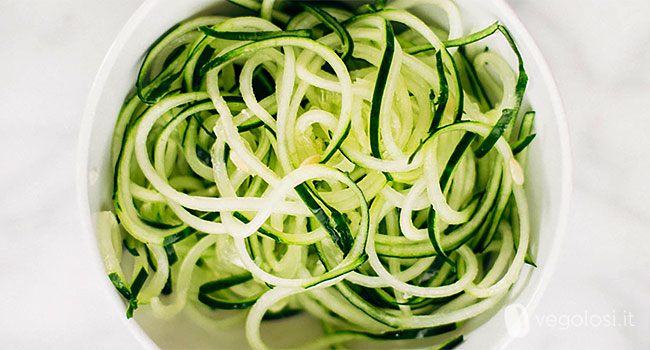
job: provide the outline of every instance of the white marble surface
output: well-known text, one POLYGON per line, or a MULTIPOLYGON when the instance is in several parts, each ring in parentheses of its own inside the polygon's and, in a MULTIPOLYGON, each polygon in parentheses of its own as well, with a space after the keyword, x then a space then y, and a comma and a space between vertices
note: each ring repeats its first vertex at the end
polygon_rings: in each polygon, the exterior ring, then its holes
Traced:
MULTIPOLYGON (((75 156, 77 135, 85 98, 100 63, 113 38, 141 0, 1 0, 0 5, 0 191, 0 349, 63 349, 108 348, 139 349, 137 341, 127 332, 121 317, 110 308, 100 277, 86 263, 90 257, 80 231, 75 194, 75 156)), ((510 0, 515 9, 538 42, 556 77, 567 108, 574 150, 575 180, 573 207, 559 268, 531 322, 531 334, 514 342, 510 348, 556 349, 650 349, 650 240, 647 179, 650 175, 649 139, 650 122, 650 2, 646 0, 510 0), (618 326, 606 325, 615 316, 618 326)))

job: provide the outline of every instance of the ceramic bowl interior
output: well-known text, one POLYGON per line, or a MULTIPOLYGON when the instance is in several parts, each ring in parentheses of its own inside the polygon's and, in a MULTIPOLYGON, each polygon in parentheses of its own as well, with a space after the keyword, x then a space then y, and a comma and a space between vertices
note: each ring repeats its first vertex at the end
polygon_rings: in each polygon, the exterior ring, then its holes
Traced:
MULTIPOLYGON (((483 28, 498 20, 509 28, 517 41, 524 58, 529 79, 525 103, 537 111, 536 126, 537 137, 531 145, 525 185, 530 205, 532 236, 531 248, 538 264, 538 269, 524 268, 522 275, 509 297, 503 304, 516 304, 524 314, 532 313, 552 273, 566 222, 571 183, 569 142, 565 119, 558 93, 545 61, 533 41, 511 9, 501 0, 457 0, 469 30, 483 28)), ((98 74, 89 96, 81 133, 79 151, 78 192, 85 228, 96 254, 97 273, 106 274, 97 247, 93 214, 102 210, 111 210, 112 174, 109 158, 109 147, 116 118, 125 97, 132 88, 141 61, 149 45, 171 26, 187 18, 204 14, 239 15, 242 10, 222 0, 147 0, 134 14, 112 45, 98 74)), ((196 326, 183 315, 168 321, 157 320, 145 307, 136 313, 135 321, 126 321, 126 327, 148 348, 163 348, 238 349, 247 347, 242 327, 226 331, 204 329, 196 326)), ((504 308, 500 307, 489 313, 464 324, 463 331, 466 336, 463 348, 503 348, 514 334, 508 332, 504 318, 504 308)), ((265 340, 281 348, 319 334, 320 326, 318 322, 306 316, 297 316, 285 321, 275 321, 262 327, 265 340)), ((124 317, 124 303, 106 278, 106 296, 115 302, 116 317, 124 317)), ((491 48, 503 53, 505 57, 513 56, 502 39, 489 42, 491 48)), ((428 339, 414 345, 418 347, 430 344, 437 339, 428 339)), ((445 25, 445 18, 430 18, 430 20, 445 25)), ((431 13, 421 9, 421 14, 431 13)))

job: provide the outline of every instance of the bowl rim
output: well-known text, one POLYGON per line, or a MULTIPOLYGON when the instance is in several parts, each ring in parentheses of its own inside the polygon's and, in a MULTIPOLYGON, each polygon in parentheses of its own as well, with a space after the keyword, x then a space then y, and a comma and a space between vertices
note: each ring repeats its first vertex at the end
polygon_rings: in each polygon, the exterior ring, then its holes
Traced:
MULTIPOLYGON (((89 163, 89 152, 94 121, 97 107, 106 87, 106 83, 124 47, 131 37, 159 0, 145 0, 133 13, 120 30, 110 46, 99 67, 88 94, 82 117, 77 146, 77 177, 76 181, 78 206, 81 213, 81 226, 84 233, 84 238, 89 249, 94 252, 95 257, 92 262, 96 269, 105 273, 105 268, 94 232, 92 214, 89 203, 88 181, 89 163)), ((130 333, 143 348, 153 350, 160 349, 156 343, 152 340, 134 319, 128 319, 124 317, 126 306, 118 293, 113 293, 114 288, 109 279, 104 278, 104 291, 107 298, 114 307, 115 313, 130 333)))
MULTIPOLYGON (((568 222, 573 184, 572 150, 567 119, 558 87, 547 62, 535 41, 511 6, 504 0, 490 0, 497 9, 500 21, 506 23, 521 45, 526 46, 528 55, 532 57, 534 65, 538 67, 544 89, 550 98, 553 112, 554 122, 558 130, 561 170, 560 192, 561 196, 558 206, 558 221, 553 231, 555 234, 550 253, 543 272, 529 299, 523 304, 528 314, 532 315, 539 303, 556 269, 568 222)), ((89 202, 88 183, 89 149, 97 107, 106 87, 106 83, 120 55, 123 48, 140 25, 160 0, 145 0, 133 13, 114 39, 97 71, 87 97, 82 117, 77 146, 76 165, 76 184, 77 200, 81 216, 81 226, 88 249, 95 252, 92 263, 98 271, 105 271, 94 232, 89 202)), ((104 279, 104 293, 114 307, 116 314, 118 310, 123 324, 140 344, 146 349, 160 349, 135 320, 124 318, 125 305, 118 293, 113 293, 113 287, 108 279, 104 279)), ((514 338, 505 334, 497 344, 499 349, 506 348, 514 338)))
MULTIPOLYGON (((573 190, 573 161, 572 148, 567 117, 557 83, 545 58, 535 40, 514 10, 505 0, 492 0, 498 8, 498 13, 503 15, 502 22, 507 22, 508 28, 517 38, 520 47, 522 43, 527 47, 527 53, 532 57, 535 66, 537 66, 546 91, 550 99, 556 126, 558 127, 561 171, 560 191, 561 195, 558 212, 558 220, 554 230, 555 234, 554 240, 551 246, 551 251, 545 262, 545 268, 529 299, 524 306, 529 318, 534 313, 556 269, 567 228, 571 204, 571 198, 573 190)), ((515 338, 507 335, 497 347, 504 350, 515 338)))

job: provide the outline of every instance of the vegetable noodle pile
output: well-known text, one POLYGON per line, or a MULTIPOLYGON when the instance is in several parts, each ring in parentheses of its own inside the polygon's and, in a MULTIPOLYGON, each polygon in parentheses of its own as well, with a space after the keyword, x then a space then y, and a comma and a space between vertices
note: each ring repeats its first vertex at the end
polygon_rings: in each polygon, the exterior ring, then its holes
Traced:
POLYGON ((190 19, 172 28, 151 46, 143 61, 132 96, 126 100, 117 120, 112 143, 112 161, 115 168, 113 211, 98 214, 100 247, 111 282, 128 302, 127 317, 144 304, 156 316, 167 320, 184 311, 200 324, 224 328, 245 325, 247 341, 253 349, 266 349, 260 330, 262 322, 308 313, 322 322, 324 335, 306 344, 295 344, 299 349, 341 347, 352 341, 389 341, 432 337, 431 342, 450 349, 464 340, 459 324, 491 309, 505 297, 526 263, 535 266, 529 254, 529 220, 523 183, 528 144, 532 143, 534 113, 521 111, 527 79, 522 58, 509 31, 500 23, 466 34, 457 5, 448 0, 400 0, 349 7, 345 3, 230 1, 249 11, 238 17, 205 16, 190 19), (515 70, 502 56, 488 48, 487 41, 506 42, 518 64, 515 70), (413 13, 444 13, 445 28, 429 24, 413 13))

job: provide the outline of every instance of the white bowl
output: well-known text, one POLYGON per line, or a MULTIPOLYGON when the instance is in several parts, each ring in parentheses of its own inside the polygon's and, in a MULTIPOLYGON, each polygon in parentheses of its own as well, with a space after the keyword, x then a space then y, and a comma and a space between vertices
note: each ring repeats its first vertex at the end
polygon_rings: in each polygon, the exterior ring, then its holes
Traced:
MULTIPOLYGON (((537 137, 530 148, 526 185, 532 220, 532 246, 539 268, 525 269, 511 296, 503 303, 517 306, 513 308, 501 308, 464 325, 467 331, 463 348, 504 348, 514 336, 525 335, 527 328, 527 317, 537 304, 553 272, 567 221, 571 188, 571 164, 568 132, 560 97, 548 67, 535 43, 510 7, 502 0, 456 0, 466 16, 470 16, 473 28, 483 28, 497 19, 507 26, 513 34, 523 55, 530 80, 525 100, 538 112, 535 125, 537 137)), ((109 146, 116 118, 125 97, 133 85, 141 59, 149 46, 159 35, 178 22, 191 16, 207 13, 232 14, 238 9, 224 1, 212 0, 147 0, 135 13, 116 38, 104 60, 89 95, 81 130, 78 160, 78 194, 85 233, 97 253, 94 262, 98 273, 106 274, 97 246, 94 213, 112 209, 111 192, 113 170, 110 166, 109 146)), ((243 328, 226 332, 208 331, 193 325, 182 317, 169 321, 155 320, 145 309, 136 311, 135 320, 126 321, 124 303, 107 278, 105 282, 107 293, 97 298, 112 298, 116 309, 125 320, 127 327, 146 348, 204 348, 227 349, 247 347, 243 334, 243 328)), ((263 334, 270 334, 270 338, 279 338, 290 332, 293 338, 298 333, 306 337, 319 328, 318 324, 305 318, 274 323, 263 334)))

